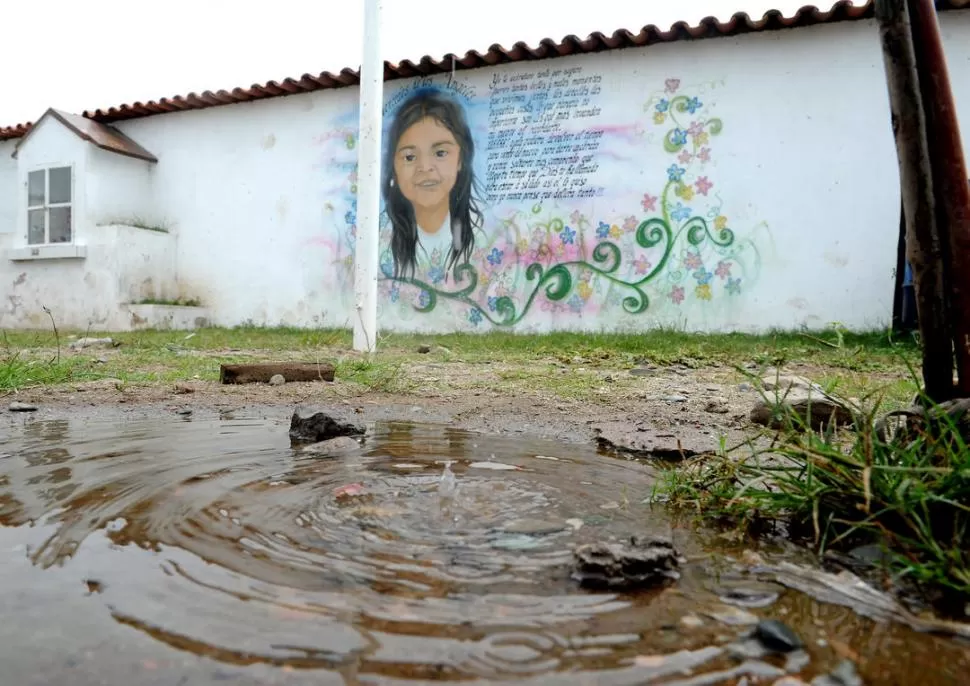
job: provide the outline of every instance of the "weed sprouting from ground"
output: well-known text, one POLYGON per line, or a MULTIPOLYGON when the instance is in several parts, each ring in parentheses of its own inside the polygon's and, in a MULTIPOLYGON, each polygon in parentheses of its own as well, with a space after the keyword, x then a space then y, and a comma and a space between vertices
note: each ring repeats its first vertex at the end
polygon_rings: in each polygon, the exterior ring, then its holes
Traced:
POLYGON ((894 432, 889 431, 878 401, 858 413, 853 429, 811 431, 791 416, 782 430, 724 451, 721 455, 700 458, 666 471, 659 488, 673 509, 689 508, 737 527, 737 533, 756 533, 780 524, 791 537, 808 542, 821 553, 827 550, 846 550, 860 545, 879 544, 888 553, 889 567, 899 581, 920 588, 943 612, 959 607, 970 598, 970 552, 965 539, 970 527, 970 451, 967 444, 970 425, 963 406, 935 406, 924 399, 925 412, 910 413, 906 424, 894 432))

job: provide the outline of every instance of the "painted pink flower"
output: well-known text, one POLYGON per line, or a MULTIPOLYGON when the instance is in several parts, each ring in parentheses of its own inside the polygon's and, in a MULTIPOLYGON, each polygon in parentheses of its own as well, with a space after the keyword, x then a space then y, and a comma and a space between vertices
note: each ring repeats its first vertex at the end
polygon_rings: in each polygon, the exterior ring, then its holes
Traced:
POLYGON ((704 162, 709 162, 711 158, 710 157, 710 149, 704 146, 697 155, 697 158, 704 162))
POLYGON ((580 225, 585 219, 584 215, 578 210, 574 210, 570 216, 572 223, 576 225, 580 225))
POLYGON ((665 80, 665 93, 675 93, 678 89, 680 85, 680 79, 674 78, 669 78, 665 80))
POLYGON ((696 180, 695 185, 697 192, 702 195, 707 195, 709 190, 713 187, 713 183, 709 181, 706 176, 701 176, 696 180))
POLYGON ((677 286, 673 286, 670 292, 669 296, 673 303, 678 305, 684 300, 685 292, 683 287, 677 286))
POLYGON ((699 269, 703 264, 700 255, 696 252, 688 251, 684 259, 684 264, 687 269, 692 270, 699 269))
POLYGON ((639 256, 634 263, 635 269, 637 274, 641 275, 645 274, 650 270, 653 265, 645 256, 639 256))
POLYGON ((716 267, 715 272, 716 275, 723 280, 731 276, 731 268, 732 267, 731 262, 719 261, 716 267))
POLYGON ((678 161, 682 164, 685 165, 689 163, 693 157, 691 153, 685 149, 680 154, 678 157, 678 161))
POLYGON ((703 132, 703 124, 695 121, 691 123, 687 130, 688 134, 695 138, 698 135, 703 132))
POLYGON ((623 227, 624 230, 629 232, 635 230, 638 224, 636 217, 631 215, 624 220, 623 227))
POLYGON ((649 212, 656 210, 656 203, 658 199, 656 196, 652 196, 649 194, 644 194, 641 204, 644 210, 649 212))

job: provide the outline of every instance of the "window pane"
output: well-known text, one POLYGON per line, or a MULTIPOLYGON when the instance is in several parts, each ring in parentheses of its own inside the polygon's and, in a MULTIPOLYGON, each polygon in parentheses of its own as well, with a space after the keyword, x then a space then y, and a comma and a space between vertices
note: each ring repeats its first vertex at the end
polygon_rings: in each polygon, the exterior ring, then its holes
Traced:
POLYGON ((40 244, 45 242, 45 210, 30 210, 28 213, 28 244, 40 244))
POLYGON ((52 168, 49 172, 50 177, 49 182, 50 203, 67 203, 71 202, 71 167, 52 168))
POLYGON ((50 243, 59 243, 70 242, 71 238, 71 207, 56 207, 50 209, 50 243))
POLYGON ((39 206, 44 204, 45 200, 45 170, 40 170, 28 173, 28 202, 29 206, 39 206))

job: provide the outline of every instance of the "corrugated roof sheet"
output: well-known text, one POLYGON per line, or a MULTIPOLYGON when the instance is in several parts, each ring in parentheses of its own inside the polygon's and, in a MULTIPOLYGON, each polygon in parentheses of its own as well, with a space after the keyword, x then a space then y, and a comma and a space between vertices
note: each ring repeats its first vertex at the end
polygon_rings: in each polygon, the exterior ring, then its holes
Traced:
MULTIPOLYGON (((869 18, 873 16, 874 0, 867 0, 864 4, 854 5, 847 0, 839 0, 827 12, 810 5, 803 6, 788 18, 778 10, 770 10, 759 20, 752 20, 745 12, 737 12, 728 21, 722 22, 710 15, 693 26, 683 21, 676 22, 667 31, 648 24, 637 33, 621 29, 608 36, 597 31, 585 39, 570 35, 557 42, 550 38, 543 39, 535 48, 519 41, 509 49, 495 43, 484 53, 469 51, 463 57, 449 53, 438 61, 427 55, 416 62, 406 60, 396 65, 385 62, 385 80, 403 79, 411 77, 515 62, 536 60, 668 42, 729 36, 869 18)), ((355 85, 359 83, 359 71, 346 68, 335 74, 328 72, 269 82, 231 90, 207 91, 146 102, 140 102, 83 112, 83 116, 104 123, 114 122, 165 113, 199 109, 293 94, 355 85)), ((31 126, 30 122, 0 129, 0 140, 24 136, 31 126)), ((970 0, 936 0, 938 10, 957 9, 970 6, 970 0)))

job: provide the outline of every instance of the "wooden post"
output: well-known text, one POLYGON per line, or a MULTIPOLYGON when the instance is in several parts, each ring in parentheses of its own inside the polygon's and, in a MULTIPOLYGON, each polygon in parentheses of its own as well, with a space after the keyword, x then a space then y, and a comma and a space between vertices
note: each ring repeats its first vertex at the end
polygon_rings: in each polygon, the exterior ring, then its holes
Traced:
POLYGON ((935 207, 937 224, 942 245, 944 279, 947 289, 949 317, 956 363, 958 396, 970 398, 970 269, 966 268, 970 255, 970 190, 959 127, 935 8, 932 0, 908 0, 915 58, 924 113, 936 201, 935 207))
POLYGON ((906 217, 908 258, 912 267, 922 349, 924 392, 932 401, 941 402, 952 397, 953 351, 944 277, 942 243, 936 218, 932 168, 924 111, 918 76, 916 59, 906 0, 875 0, 875 12, 879 25, 899 167, 901 193, 906 217))

